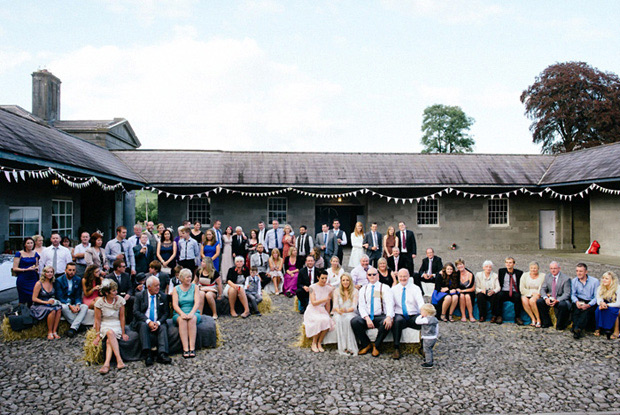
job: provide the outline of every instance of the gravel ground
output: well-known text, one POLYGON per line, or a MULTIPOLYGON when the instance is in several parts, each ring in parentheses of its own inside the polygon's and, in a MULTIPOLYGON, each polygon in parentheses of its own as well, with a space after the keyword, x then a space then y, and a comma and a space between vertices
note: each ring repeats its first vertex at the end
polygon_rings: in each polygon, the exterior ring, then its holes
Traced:
MULTIPOLYGON (((344 357, 331 350, 321 354, 293 347, 303 317, 292 310, 292 299, 274 298, 275 311, 271 314, 246 320, 227 318, 219 319, 225 342, 221 348, 198 352, 197 359, 186 360, 174 355, 172 366, 156 365, 147 369, 142 362, 129 363, 127 369, 119 372, 114 369, 105 377, 99 375, 98 368, 87 366, 80 360, 84 336, 50 342, 42 339, 0 344, 0 414, 117 414, 148 413, 208 414, 215 413, 252 414, 481 413, 620 412, 620 341, 610 341, 592 336, 576 341, 567 332, 519 327, 513 324, 493 325, 486 323, 440 323, 440 339, 436 347, 436 367, 422 370, 420 356, 407 355, 395 362, 385 354, 378 356, 344 357)), ((465 259, 472 270, 477 271, 485 258, 466 254, 465 259)), ((548 264, 550 257, 516 255, 518 265, 527 264, 532 258, 548 264)), ((598 276, 609 267, 592 266, 592 274, 598 276)), ((575 264, 565 260, 564 270, 573 274, 575 264)), ((488 258, 499 264, 504 255, 492 255, 488 258)))

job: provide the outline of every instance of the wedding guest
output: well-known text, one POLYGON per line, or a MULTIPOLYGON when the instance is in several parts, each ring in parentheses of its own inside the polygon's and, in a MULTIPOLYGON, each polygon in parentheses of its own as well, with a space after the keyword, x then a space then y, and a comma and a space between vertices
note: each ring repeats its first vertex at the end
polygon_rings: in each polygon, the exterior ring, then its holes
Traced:
POLYGON ((276 247, 271 251, 271 255, 269 259, 269 269, 268 274, 270 277, 273 284, 275 296, 281 293, 283 273, 282 272, 284 261, 280 256, 280 252, 276 247))
POLYGON ((157 242, 161 242, 163 233, 165 229, 166 229, 164 224, 163 223, 159 223, 157 226, 157 233, 155 236, 157 242))
POLYGON ((64 271, 66 264, 73 261, 70 250, 60 244, 61 238, 58 232, 52 232, 51 239, 52 245, 44 249, 39 262, 39 266, 41 270, 46 266, 51 266, 54 270, 55 276, 60 276, 64 271))
POLYGON ((502 314, 498 308, 498 294, 501 289, 498 278, 498 274, 492 271, 493 267, 492 261, 487 260, 482 265, 483 271, 476 273, 475 280, 475 285, 476 299, 478 303, 479 315, 480 316, 479 321, 484 322, 488 313, 488 307, 491 306, 492 316, 490 322, 495 324, 497 317, 502 314))
POLYGON ((242 256, 240 257, 246 258, 247 253, 246 248, 247 237, 243 232, 242 226, 237 226, 235 229, 235 233, 232 237, 232 246, 231 244, 233 258, 234 257, 242 256))
POLYGON ((282 290, 285 296, 289 298, 294 297, 297 287, 297 283, 300 266, 299 261, 300 258, 297 254, 297 248, 293 246, 289 249, 289 254, 284 260, 283 271, 284 269, 283 282, 283 286, 282 290))
POLYGON ((391 287, 399 283, 397 277, 395 278, 393 271, 388 267, 386 258, 383 257, 378 260, 377 265, 378 263, 377 269, 379 273, 379 281, 384 284, 389 285, 387 286, 391 287))
MULTIPOLYGON (((411 260, 409 256, 401 255, 400 250, 396 245, 392 249, 392 256, 387 258, 387 265, 392 272, 394 279, 397 280, 397 272, 401 269, 407 269, 410 275, 414 275, 413 269, 411 265, 411 260)), ((420 288, 421 284, 416 282, 416 278, 419 279, 418 275, 415 275, 414 281, 420 288)), ((438 269, 441 270, 441 267, 438 269)))
POLYGON ((146 232, 148 236, 149 241, 149 245, 153 247, 155 251, 156 250, 159 239, 156 237, 158 236, 155 232, 155 225, 153 221, 150 221, 146 222, 146 232))
POLYGON ((351 242, 352 247, 349 260, 349 267, 353 268, 359 265, 362 256, 365 255, 363 244, 364 237, 363 224, 360 222, 356 222, 354 232, 352 232, 350 236, 351 242))
POLYGON ((284 234, 283 229, 279 227, 279 222, 276 220, 272 220, 272 229, 268 230, 265 235, 265 239, 264 244, 267 252, 271 252, 272 250, 276 248, 280 250, 282 249, 282 239, 284 234))
POLYGON ((39 235, 35 235, 31 238, 35 241, 35 246, 34 250, 39 254, 39 257, 41 257, 45 248, 44 245, 44 240, 43 236, 39 235))
POLYGON ((192 282, 192 271, 186 268, 179 272, 178 278, 181 283, 175 287, 172 294, 173 312, 173 321, 179 328, 179 335, 181 340, 183 351, 183 358, 195 358, 195 345, 197 330, 197 325, 201 322, 202 295, 201 291, 192 282))
POLYGON ((232 227, 228 226, 225 230, 224 234, 221 237, 221 251, 220 272, 223 278, 226 278, 229 269, 231 269, 234 265, 232 247, 233 236, 232 235, 232 227))
POLYGON ((459 293, 457 292, 460 282, 459 275, 456 271, 455 267, 451 262, 447 262, 436 278, 435 289, 437 298, 432 302, 441 312, 441 320, 453 322, 453 314, 459 302, 459 293))
POLYGON ((55 275, 54 274, 54 268, 50 266, 43 267, 40 279, 35 284, 33 289, 32 300, 33 304, 30 309, 30 313, 33 318, 37 320, 42 320, 46 319, 48 331, 47 340, 59 339, 60 337, 57 333, 61 315, 61 304, 56 298, 56 292, 54 288, 55 275))
POLYGON ((226 281, 227 286, 224 290, 224 295, 229 299, 230 313, 232 317, 238 317, 238 316, 235 310, 235 305, 238 298, 244 309, 244 311, 241 317, 246 319, 250 314, 248 302, 244 287, 246 278, 249 274, 248 268, 244 266, 245 262, 244 257, 236 257, 234 263, 234 267, 229 269, 228 275, 226 281))
POLYGON ((529 267, 529 272, 527 272, 522 275, 519 289, 521 296, 523 307, 526 312, 532 321, 530 326, 541 328, 541 320, 538 309, 536 305, 537 300, 540 298, 540 291, 544 278, 539 272, 539 264, 536 262, 530 262, 529 267))
POLYGON ((376 267, 378 259, 382 256, 382 245, 381 247, 382 236, 377 230, 377 223, 373 222, 370 230, 367 234, 366 232, 363 243, 363 246, 366 250, 365 254, 369 257, 370 263, 373 267, 376 267))
POLYGON ((140 334, 140 339, 142 347, 142 355, 146 366, 152 366, 156 357, 157 362, 164 364, 170 364, 171 360, 169 356, 168 339, 167 320, 169 313, 169 303, 167 297, 164 293, 160 293, 160 280, 154 276, 149 276, 146 281, 146 289, 139 292, 136 296, 133 308, 133 317, 132 328, 140 334), (152 349, 152 344, 158 345, 152 349))
POLYGON ((295 246, 295 238, 292 234, 292 229, 290 225, 286 224, 283 229, 284 233, 282 240, 282 254, 283 258, 284 258, 288 257, 289 251, 290 248, 295 246))
POLYGON ((332 225, 332 232, 336 241, 336 250, 334 254, 338 257, 339 263, 343 263, 343 246, 347 246, 347 237, 345 232, 340 229, 340 222, 338 219, 334 219, 332 225))
POLYGON ((416 275, 415 283, 422 288, 421 283, 424 282, 435 282, 435 278, 438 273, 442 270, 443 266, 442 259, 434 254, 436 253, 433 248, 426 248, 426 256, 423 260, 417 276, 416 275))
POLYGON ((133 228, 134 234, 128 238, 127 239, 128 242, 131 249, 137 245, 143 232, 143 229, 141 224, 135 224, 133 228))
POLYGON ((39 255, 35 250, 35 243, 33 238, 27 237, 23 243, 23 250, 15 252, 12 270, 17 275, 16 287, 20 304, 32 305, 33 290, 39 278, 39 255))
POLYGON ((311 254, 315 260, 315 267, 319 269, 324 269, 325 267, 325 263, 324 259, 321 254, 320 248, 315 246, 312 250, 311 254))
POLYGON ((417 251, 417 246, 415 237, 414 233, 406 228, 404 221, 400 221, 398 225, 399 229, 397 235, 399 238, 399 246, 401 255, 405 256, 409 256, 411 259, 411 267, 414 268, 414 261, 416 257, 417 251))
POLYGON ((309 286, 309 303, 304 313, 304 325, 306 337, 312 338, 312 343, 311 348, 314 353, 323 352, 322 342, 327 332, 333 330, 335 323, 331 318, 329 313, 330 305, 330 297, 333 287, 327 283, 327 272, 324 270, 319 271, 318 282, 309 286))
POLYGON ((350 274, 342 273, 340 277, 339 285, 335 286, 332 295, 333 305, 332 312, 338 343, 338 353, 344 355, 355 355, 359 352, 355 335, 351 326, 351 321, 356 315, 356 311, 358 303, 358 292, 353 285, 350 274))
POLYGON ((570 296, 571 298, 571 282, 570 278, 561 272, 561 267, 557 261, 552 261, 549 266, 550 271, 545 277, 542 285, 540 291, 541 298, 538 299, 536 304, 542 321, 541 328, 549 328, 552 324, 549 312, 549 308, 554 308, 556 319, 556 330, 562 330, 566 328, 571 305, 570 296))
POLYGON ((124 369, 125 365, 120 354, 120 350, 118 342, 119 338, 127 342, 129 338, 125 331, 125 300, 121 297, 117 295, 117 283, 107 278, 102 285, 101 290, 101 296, 95 302, 95 317, 94 328, 100 335, 95 338, 93 344, 98 345, 101 339, 106 338, 106 354, 104 363, 100 371, 101 375, 109 373, 112 355, 115 356, 118 370, 124 369))
POLYGON ((334 234, 330 231, 327 223, 322 223, 322 232, 317 233, 315 237, 315 248, 318 248, 320 252, 320 256, 323 258, 325 263, 335 254, 337 250, 337 246, 334 234))
POLYGON ((201 256, 203 259, 207 257, 211 258, 213 264, 216 270, 219 269, 221 249, 221 245, 217 243, 216 235, 213 229, 209 229, 204 233, 202 243, 201 256))
POLYGON ((503 309, 503 303, 506 301, 511 301, 514 305, 515 319, 516 325, 524 325, 521 315, 523 310, 522 306, 521 295, 519 291, 520 280, 524 271, 514 268, 515 260, 511 257, 507 257, 505 260, 506 267, 498 269, 498 278, 501 290, 498 294, 498 308, 499 314, 496 319, 496 324, 502 324, 503 319, 501 312, 503 309))
POLYGON ((251 257, 256 251, 258 243, 258 231, 254 229, 250 230, 250 235, 246 242, 246 244, 245 248, 247 253, 246 256, 246 264, 249 268, 250 264, 251 266, 250 261, 251 257))
POLYGON ((67 335, 73 338, 80 328, 82 322, 86 316, 88 311, 88 306, 82 303, 82 286, 81 279, 77 274, 77 268, 75 263, 67 263, 65 273, 55 280, 54 286, 56 297, 60 303, 62 308, 62 314, 66 320, 70 325, 67 335))
POLYGON ((360 290, 362 286, 366 285, 368 282, 367 273, 369 269, 369 258, 367 255, 363 255, 360 260, 360 262, 351 272, 352 281, 356 289, 360 290))
POLYGON ((131 244, 126 240, 127 230, 123 225, 116 228, 116 237, 107 243, 105 249, 105 255, 111 268, 113 262, 118 259, 125 261, 130 271, 130 275, 135 275, 135 261, 131 244))
POLYGON ((148 267, 151 262, 155 259, 155 248, 149 245, 148 234, 146 233, 142 233, 137 244, 133 246, 133 250, 135 263, 135 267, 136 273, 144 273, 148 272, 148 267))
POLYGON ((302 315, 305 311, 309 300, 309 287, 317 281, 318 274, 318 270, 315 265, 315 261, 314 256, 308 255, 306 258, 305 266, 301 269, 298 275, 298 280, 296 294, 299 304, 299 310, 302 315))
POLYGON ((307 234, 307 227, 303 224, 299 229, 299 237, 295 241, 295 245, 297 249, 299 256, 303 258, 307 257, 311 252, 312 247, 314 247, 313 240, 311 236, 307 234))
POLYGON ((402 331, 406 328, 412 328, 420 331, 420 325, 416 323, 416 319, 420 313, 420 309, 424 304, 424 300, 421 289, 411 281, 409 273, 407 269, 401 269, 398 273, 398 283, 391 288, 394 301, 394 326, 392 331, 394 339, 394 351, 392 355, 393 359, 400 359, 400 342, 402 331))
POLYGON ((425 362, 421 366, 424 368, 431 368, 434 366, 433 349, 437 341, 438 335, 438 322, 435 316, 436 310, 431 304, 426 304, 421 307, 421 314, 416 319, 416 323, 421 326, 421 339, 425 357, 425 362))
POLYGON ((201 256, 200 247, 196 241, 189 236, 189 230, 183 227, 178 227, 179 241, 177 242, 179 255, 178 260, 179 265, 190 270, 193 274, 197 267, 201 256))
POLYGON ((587 265, 584 263, 578 263, 576 267, 576 275, 578 276, 571 281, 571 293, 572 311, 571 315, 573 325, 571 330, 575 339, 579 339, 585 336, 585 330, 593 326, 595 322, 595 309, 597 304, 597 300, 596 296, 599 288, 599 280, 588 275, 587 270, 587 265))
POLYGON ((109 270, 109 266, 105 258, 105 253, 103 247, 103 237, 100 233, 96 232, 90 235, 90 247, 85 251, 84 260, 85 258, 86 267, 94 265, 100 268, 103 272, 107 272, 109 270))
POLYGON ((193 225, 193 227, 190 231, 190 237, 195 240, 199 245, 202 244, 203 240, 203 232, 201 229, 201 222, 199 221, 195 221, 193 225))
POLYGON ((86 251, 90 246, 90 234, 87 232, 82 232, 80 236, 80 243, 73 250, 73 257, 76 264, 77 270, 77 275, 81 278, 84 274, 87 264, 85 259, 86 251))
POLYGON ((473 308, 475 285, 475 279, 472 273, 465 267, 465 263, 461 258, 454 262, 457 267, 457 272, 459 275, 459 286, 457 289, 457 293, 459 293, 459 300, 461 315, 461 321, 467 321, 465 311, 467 311, 469 315, 469 320, 472 322, 477 322, 473 315, 473 308))
POLYGON ((63 236, 61 240, 61 245, 70 250, 71 252, 72 250, 71 241, 69 237, 67 236, 63 236))
POLYGON ((250 275, 246 278, 244 286, 245 292, 247 297, 250 310, 253 315, 262 316, 258 309, 258 304, 262 301, 262 297, 261 280, 258 274, 258 269, 255 267, 250 267, 250 275))
MULTIPOLYGON (((203 294, 210 309, 214 320, 218 319, 216 300, 221 299, 223 290, 222 286, 222 282, 219 274, 215 267, 213 262, 209 256, 202 257, 201 266, 196 270, 196 274, 194 283, 203 294)), ((212 232, 212 230, 208 230, 207 232, 212 232)))
POLYGON ((82 295, 83 293, 82 303, 86 305, 91 309, 94 309, 94 304, 98 297, 99 298, 101 286, 103 279, 101 275, 101 270, 98 266, 94 265, 89 265, 86 270, 84 276, 82 279, 82 295))
POLYGON ((340 278, 344 273, 344 269, 340 265, 340 261, 337 256, 333 256, 330 260, 330 268, 327 269, 328 277, 328 282, 332 287, 337 288, 340 283, 340 278))
POLYGON ((258 224, 258 234, 257 232, 258 238, 258 243, 263 245, 264 247, 267 230, 264 221, 259 221, 258 224))
POLYGON ((269 269, 269 255, 264 252, 264 247, 262 243, 258 243, 256 249, 256 253, 251 256, 250 261, 250 266, 256 267, 261 278, 261 284, 264 288, 271 282, 271 278, 268 273, 269 269))
POLYGON ((383 238, 382 244, 383 250, 383 255, 382 253, 383 258, 388 258, 392 256, 392 248, 399 245, 398 238, 396 235, 395 230, 393 226, 388 226, 386 234, 383 238))
POLYGON ((158 242, 156 255, 161 264, 163 268, 168 268, 172 269, 176 267, 176 260, 178 251, 178 247, 177 243, 173 239, 172 231, 168 229, 164 229, 161 234, 159 244, 158 242))
POLYGON ((617 339, 619 334, 618 331, 618 317, 620 310, 620 286, 618 278, 614 272, 608 271, 603 274, 599 288, 597 292, 597 301, 598 307, 595 311, 596 323, 596 327, 595 336, 598 336, 602 333, 606 335, 608 339, 617 339))
MULTIPOLYGON (((150 276, 154 276, 159 279, 160 283, 160 290, 162 293, 166 293, 170 284, 171 274, 163 270, 160 262, 154 259, 149 265, 149 272, 145 274, 142 278, 144 284, 146 283, 146 279, 150 277, 150 276)), ((138 276, 136 276, 136 280, 133 285, 133 295, 145 288, 137 286, 138 280, 138 276)))

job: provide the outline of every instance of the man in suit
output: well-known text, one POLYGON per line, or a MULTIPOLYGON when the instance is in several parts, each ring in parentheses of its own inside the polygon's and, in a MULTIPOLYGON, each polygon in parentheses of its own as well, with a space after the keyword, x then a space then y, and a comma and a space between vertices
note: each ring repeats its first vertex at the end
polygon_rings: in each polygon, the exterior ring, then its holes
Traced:
POLYGON ((440 257, 436 256, 433 248, 426 248, 426 257, 423 259, 422 264, 417 275, 414 278, 415 284, 422 288, 421 282, 428 283, 435 283, 435 278, 438 273, 442 270, 443 266, 442 260, 440 257))
POLYGON ((554 261, 549 264, 550 272, 546 275, 540 290, 541 297, 537 301, 537 306, 541 318, 542 328, 549 328, 552 324, 549 314, 549 309, 554 308, 556 319, 556 330, 562 330, 566 328, 568 321, 568 317, 571 306, 571 282, 570 278, 561 272, 561 268, 558 262, 554 261))
POLYGON ((332 232, 336 241, 336 250, 335 254, 339 259, 341 266, 343 263, 343 246, 347 245, 347 237, 345 232, 340 229, 340 223, 338 219, 333 219, 333 228, 332 232))
POLYGON ((60 301, 62 308, 62 314, 71 326, 67 333, 68 337, 74 337, 79 329, 82 322, 86 316, 88 311, 88 306, 82 303, 82 289, 81 278, 76 275, 77 271, 77 267, 75 263, 69 262, 66 266, 64 274, 55 280, 54 285, 56 298, 60 301))
POLYGON ((146 366, 151 366, 154 362, 154 354, 158 363, 170 364, 171 360, 169 356, 167 327, 166 322, 168 317, 169 309, 168 300, 166 295, 160 292, 160 282, 158 278, 154 276, 150 276, 146 282, 147 289, 137 294, 133 307, 133 319, 132 328, 139 333, 142 346, 142 353, 146 366), (153 343, 151 337, 157 338, 157 347, 152 346, 153 343))
POLYGON ((258 233, 257 237, 258 239, 258 243, 263 244, 264 246, 267 230, 264 221, 260 221, 259 223, 258 221, 258 233))
MULTIPOLYGON (((170 274, 165 272, 161 272, 162 264, 157 260, 153 260, 149 265, 149 270, 142 279, 142 281, 146 281, 149 277, 153 276, 157 277, 160 283, 160 289, 163 293, 167 292, 167 289, 170 282, 170 274)), ((133 294, 135 295, 145 287, 135 286, 133 294)))
POLYGON ((494 322, 501 325, 503 321, 502 315, 503 305, 504 301, 510 301, 514 304, 515 316, 515 322, 519 325, 524 325, 523 321, 521 318, 523 307, 519 290, 521 277, 522 277, 523 271, 515 268, 515 260, 511 257, 507 257, 505 260, 506 267, 498 269, 498 278, 501 290, 498 294, 497 305, 499 312, 494 322))
MULTIPOLYGON (((125 272, 126 268, 126 264, 124 260, 118 259, 113 262, 112 267, 113 271, 105 277, 114 281, 118 286, 118 294, 126 300, 126 310, 131 310, 133 306, 134 298, 133 282, 131 276, 125 272)), ((134 316, 129 311, 126 315, 126 323, 129 324, 134 316)))
POLYGON ((315 266, 315 261, 313 255, 308 255, 306 259, 305 266, 300 270, 298 275, 296 295, 299 302, 300 314, 304 313, 309 301, 309 286, 318 281, 318 270, 315 266))
POLYGON ((336 240, 333 233, 329 229, 329 227, 325 222, 322 226, 322 232, 317 233, 315 240, 315 246, 321 250, 321 255, 323 258, 326 265, 330 263, 331 258, 335 253, 337 249, 336 240))
POLYGON ((147 273, 149 264, 154 260, 155 256, 155 249, 148 244, 148 233, 142 233, 138 242, 134 247, 133 245, 133 250, 135 261, 135 265, 136 273, 147 273))
POLYGON ((364 237, 362 246, 366 249, 366 254, 369 258, 371 265, 376 268, 378 260, 382 255, 382 235, 377 230, 377 222, 372 222, 370 232, 369 230, 364 237))
POLYGON ((147 224, 146 232, 148 236, 149 244, 150 245, 155 248, 157 247, 157 243, 158 243, 156 236, 155 225, 153 221, 148 221, 147 224))
POLYGON ((308 255, 310 255, 314 246, 312 237, 307 234, 307 228, 305 225, 301 225, 299 229, 299 235, 294 242, 298 252, 296 253, 300 256, 305 258, 308 255))
POLYGON ((409 275, 413 275, 413 271, 411 267, 411 262, 409 257, 400 254, 400 250, 396 245, 392 249, 392 256, 387 257, 387 262, 388 266, 392 271, 394 277, 397 277, 397 273, 402 269, 406 269, 409 273, 409 275))
POLYGON ((400 251, 402 255, 406 255, 410 257, 412 264, 412 268, 414 268, 414 259, 416 258, 417 250, 417 246, 415 236, 412 231, 406 230, 406 225, 402 220, 399 225, 399 231, 396 235, 398 238, 400 251))
POLYGON ((246 243, 247 237, 243 234, 243 230, 240 226, 236 226, 235 233, 232 237, 232 250, 234 257, 240 256, 244 258, 246 257, 246 243))

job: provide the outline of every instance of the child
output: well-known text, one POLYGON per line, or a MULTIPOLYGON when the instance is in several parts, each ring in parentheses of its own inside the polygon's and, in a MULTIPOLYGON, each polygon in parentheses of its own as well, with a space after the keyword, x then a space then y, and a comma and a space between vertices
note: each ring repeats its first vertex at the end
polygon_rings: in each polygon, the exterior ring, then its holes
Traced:
POLYGON ((261 314, 258 310, 258 303, 262 302, 261 279, 258 273, 258 269, 255 265, 250 268, 250 276, 246 277, 244 288, 245 288, 246 294, 251 311, 251 313, 261 317, 261 314))
POLYGON ((438 334, 438 321, 435 316, 436 312, 435 307, 431 304, 425 304, 421 307, 420 314, 416 319, 415 323, 422 326, 421 333, 422 344, 425 355, 425 362, 421 366, 425 368, 431 368, 434 366, 433 359, 433 348, 437 340, 438 334))

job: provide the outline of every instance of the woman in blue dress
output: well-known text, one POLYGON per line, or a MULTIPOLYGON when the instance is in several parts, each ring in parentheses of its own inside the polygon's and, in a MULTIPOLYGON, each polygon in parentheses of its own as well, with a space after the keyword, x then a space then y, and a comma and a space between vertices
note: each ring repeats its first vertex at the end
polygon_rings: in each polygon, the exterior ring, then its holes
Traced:
POLYGON ((158 260, 162 263, 162 268, 168 268, 172 269, 176 266, 177 246, 173 238, 172 233, 169 229, 165 229, 162 234, 161 239, 157 245, 157 252, 156 252, 158 260))
POLYGON ((20 304, 32 305, 33 290, 35 285, 39 279, 38 264, 40 256, 34 249, 35 243, 33 238, 28 237, 24 239, 23 250, 16 252, 13 265, 13 270, 17 277, 16 285, 20 304))
POLYGON ((172 294, 173 308, 173 322, 179 326, 179 334, 183 348, 183 358, 191 358, 195 357, 195 345, 197 330, 197 326, 201 320, 201 316, 200 311, 202 307, 202 292, 192 282, 193 277, 191 270, 185 268, 180 271, 178 278, 181 284, 175 287, 172 294))
POLYGON ((47 319, 48 333, 47 337, 49 340, 61 338, 57 333, 61 315, 62 308, 60 303, 55 297, 54 280, 55 282, 54 269, 50 265, 43 268, 40 280, 34 286, 32 298, 33 304, 30 310, 32 317, 38 320, 47 319))
POLYGON ((202 257, 209 257, 212 259, 215 270, 219 270, 220 260, 220 244, 218 244, 216 238, 215 233, 211 228, 204 233, 202 245, 202 257))

